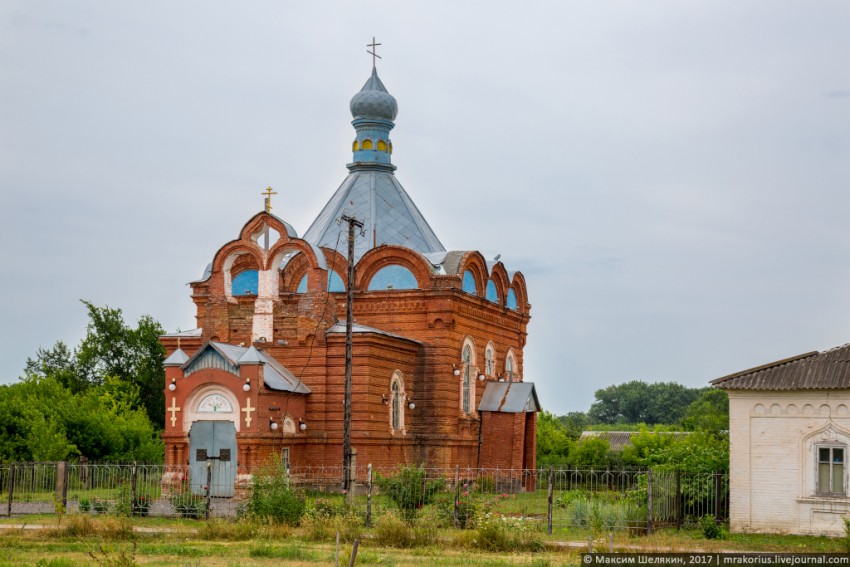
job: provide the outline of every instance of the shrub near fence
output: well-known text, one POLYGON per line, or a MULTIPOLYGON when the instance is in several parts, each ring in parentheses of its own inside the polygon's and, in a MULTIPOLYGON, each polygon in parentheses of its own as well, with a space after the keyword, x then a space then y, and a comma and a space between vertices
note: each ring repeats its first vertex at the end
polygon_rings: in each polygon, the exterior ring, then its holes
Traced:
MULTIPOLYGON (((351 494, 341 494, 341 467, 276 468, 274 474, 283 478, 264 476, 263 482, 294 489, 304 494, 308 511, 331 505, 362 518, 366 525, 390 512, 409 520, 420 515, 447 527, 471 528, 487 513, 518 520, 546 531, 573 528, 589 529, 594 522, 609 529, 649 530, 662 526, 693 524, 708 513, 722 522, 728 518, 728 477, 726 473, 690 474, 657 470, 579 470, 561 467, 526 470, 407 467, 384 469, 365 467, 354 470, 355 487, 351 494), (530 478, 537 490, 524 491, 530 478)), ((63 503, 68 513, 109 513, 166 516, 212 517, 233 516, 252 494, 249 484, 236 491, 237 498, 210 498, 208 487, 197 495, 191 492, 190 470, 160 465, 130 464, 0 463, 0 516, 55 512, 56 502, 63 503)))

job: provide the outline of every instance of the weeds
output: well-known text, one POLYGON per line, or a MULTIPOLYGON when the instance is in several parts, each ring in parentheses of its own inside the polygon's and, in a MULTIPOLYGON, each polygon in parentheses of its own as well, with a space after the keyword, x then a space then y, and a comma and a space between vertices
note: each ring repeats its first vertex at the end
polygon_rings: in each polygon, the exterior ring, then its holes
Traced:
POLYGON ((253 489, 247 507, 248 514, 257 519, 263 519, 279 524, 285 524, 291 526, 298 526, 306 509, 306 502, 303 493, 292 490, 289 485, 289 479, 283 466, 279 461, 266 464, 254 474, 253 489))
POLYGON ((97 564, 106 567, 132 567, 138 565, 135 559, 136 545, 134 541, 132 550, 128 555, 123 549, 116 554, 110 551, 105 550, 103 546, 99 546, 99 553, 89 552, 89 556, 97 562, 97 564))

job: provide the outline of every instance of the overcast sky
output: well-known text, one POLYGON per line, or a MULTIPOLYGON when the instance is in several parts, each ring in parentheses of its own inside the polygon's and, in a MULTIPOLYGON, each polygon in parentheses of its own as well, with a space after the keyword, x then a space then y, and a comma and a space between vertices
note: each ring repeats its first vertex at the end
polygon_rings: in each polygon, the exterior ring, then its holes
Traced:
POLYGON ((371 61, 365 46, 374 34, 380 43, 379 75, 400 106, 393 137, 396 175, 448 249, 478 249, 526 275, 532 307, 523 375, 536 383, 543 408, 558 414, 589 408, 595 389, 630 380, 671 381, 702 388, 711 379, 773 360, 850 342, 850 2, 841 1, 441 2, 52 2, 4 0, 0 12, 0 381, 16 381, 28 356, 60 339, 74 346, 83 335, 87 317, 79 299, 123 309, 129 323, 148 313, 170 330, 194 328, 194 309, 186 282, 197 279, 220 245, 236 237, 244 222, 262 208, 261 190, 270 184, 278 193, 273 211, 303 233, 345 176, 354 134, 347 103, 369 76, 371 61))

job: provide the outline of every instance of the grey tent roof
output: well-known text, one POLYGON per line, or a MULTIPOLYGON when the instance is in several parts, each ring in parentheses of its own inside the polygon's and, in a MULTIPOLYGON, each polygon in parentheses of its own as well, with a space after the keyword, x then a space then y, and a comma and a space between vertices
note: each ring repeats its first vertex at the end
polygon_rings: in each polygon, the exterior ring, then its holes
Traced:
POLYGON ((711 381, 712 385, 718 388, 730 390, 797 390, 820 389, 850 389, 850 343, 825 351, 813 351, 725 376, 711 381))
MULTIPOLYGON (((372 333, 404 340, 420 344, 420 341, 371 327, 354 323, 352 323, 352 333, 372 333)), ((338 334, 346 332, 346 321, 342 320, 337 322, 326 331, 326 334, 338 334)))
POLYGON ((357 236, 355 243, 355 262, 368 251, 383 244, 403 246, 423 254, 446 251, 443 246, 421 213, 396 178, 391 172, 378 170, 355 170, 349 174, 304 235, 304 240, 320 246, 344 252, 347 245, 347 224, 335 222, 345 213, 364 222, 365 236, 357 236))
POLYGON ((483 411, 511 413, 536 412, 541 410, 533 382, 488 382, 481 400, 478 410, 483 411))
POLYGON ((188 355, 180 348, 178 347, 171 355, 167 357, 163 363, 164 366, 181 366, 186 363, 189 359, 188 355))
POLYGON ((190 366, 194 360, 201 356, 207 349, 212 348, 234 366, 238 367, 242 364, 263 364, 264 383, 269 389, 304 394, 311 394, 310 388, 304 384, 290 371, 278 361, 264 352, 254 347, 244 347, 210 341, 203 346, 189 359, 183 365, 184 369, 190 366))
POLYGON ((178 331, 173 333, 169 333, 161 335, 161 337, 169 338, 188 337, 198 337, 202 336, 202 328, 198 328, 185 331, 178 331))

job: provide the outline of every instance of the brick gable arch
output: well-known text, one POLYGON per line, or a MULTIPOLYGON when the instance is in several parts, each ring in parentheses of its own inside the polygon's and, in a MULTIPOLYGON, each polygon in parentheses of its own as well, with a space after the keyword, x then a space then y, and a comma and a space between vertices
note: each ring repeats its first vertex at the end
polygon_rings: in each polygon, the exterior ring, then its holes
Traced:
POLYGON ((254 216, 245 223, 240 231, 239 240, 246 241, 253 241, 254 236, 266 225, 270 228, 274 229, 280 236, 280 240, 290 240, 298 237, 293 228, 273 215, 263 211, 254 216))
POLYGON ((313 249, 307 242, 300 239, 293 239, 285 240, 282 238, 276 244, 271 247, 268 253, 268 258, 264 268, 268 270, 277 268, 282 260, 285 253, 293 251, 300 252, 299 256, 305 256, 310 268, 315 269, 320 268, 319 258, 318 260, 313 249))
POLYGON ((499 300, 498 304, 505 307, 508 290, 510 286, 507 272, 504 266, 501 262, 497 262, 493 267, 489 278, 493 280, 496 287, 499 300))
POLYGON ((388 266, 399 265, 409 270, 415 278, 419 289, 429 289, 432 285, 432 270, 429 262, 419 253, 404 247, 392 245, 382 245, 367 252, 357 264, 355 275, 355 288, 362 291, 367 290, 370 282, 377 272, 388 266))
POLYGON ((258 269, 262 264, 262 257, 260 251, 254 246, 250 246, 242 241, 232 241, 221 248, 216 254, 211 272, 210 285, 212 292, 230 298, 234 297, 231 288, 233 276, 248 269, 258 269), (251 260, 244 258, 240 260, 240 256, 248 256, 251 260), (237 271, 231 271, 235 265, 237 271))
POLYGON ((484 299, 486 292, 486 285, 489 278, 486 261, 479 251, 469 251, 464 254, 459 263, 457 273, 460 277, 458 286, 461 290, 464 273, 469 269, 475 281, 477 291, 476 296, 484 299))
POLYGON ((342 254, 335 250, 323 247, 321 249, 325 256, 326 263, 328 267, 326 278, 323 283, 322 291, 327 290, 328 286, 328 278, 330 277, 331 271, 335 271, 339 276, 342 281, 344 289, 347 285, 348 263, 346 259, 342 254))
POLYGON ((513 276, 510 287, 514 289, 517 299, 519 313, 527 313, 529 309, 528 300, 528 294, 524 275, 520 272, 516 272, 513 276))
MULTIPOLYGON (((298 254, 291 258, 280 275, 279 284, 279 293, 295 293, 304 275, 313 270, 304 254, 298 254)), ((308 277, 308 292, 312 291, 312 286, 314 285, 313 278, 308 277)))
POLYGON ((322 288, 317 286, 317 282, 324 279, 323 274, 324 270, 320 266, 320 261, 316 256, 313 247, 308 243, 300 239, 281 239, 273 245, 266 256, 266 270, 272 271, 274 280, 272 287, 278 291, 295 292, 302 277, 308 273, 308 291, 316 291, 322 288), (279 268, 285 254, 297 251, 296 256, 292 258, 286 267, 286 271, 291 273, 285 279, 279 268), (297 276, 290 271, 290 264, 296 261, 295 266, 299 272, 297 276))

